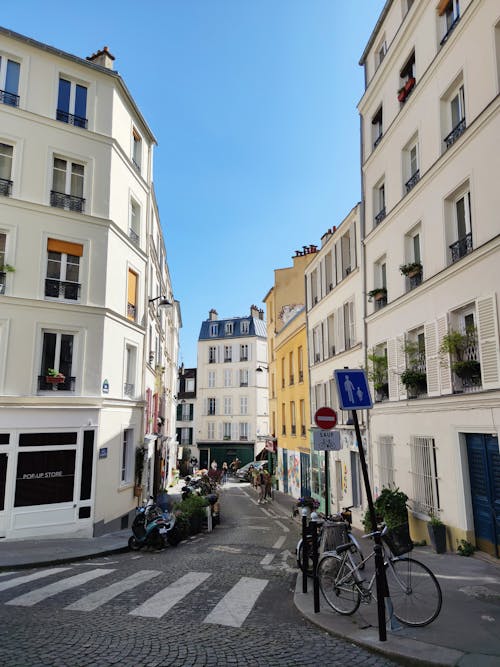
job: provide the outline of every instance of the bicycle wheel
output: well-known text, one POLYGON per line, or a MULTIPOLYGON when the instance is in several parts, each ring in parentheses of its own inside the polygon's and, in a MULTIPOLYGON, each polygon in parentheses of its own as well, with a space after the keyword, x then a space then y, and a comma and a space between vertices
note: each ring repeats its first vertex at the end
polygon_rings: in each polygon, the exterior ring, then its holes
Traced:
POLYGON ((343 615, 351 615, 357 610, 360 604, 360 593, 356 585, 354 577, 354 572, 350 564, 337 555, 332 553, 323 555, 319 562, 318 567, 318 576, 320 589, 327 603, 337 612, 343 615))
POLYGON ((442 603, 442 593, 437 579, 427 566, 411 558, 398 558, 391 561, 386 568, 387 580, 395 617, 402 623, 408 626, 419 627, 429 624, 439 615, 442 603))
MULTIPOLYGON (((313 575, 312 547, 312 539, 309 538, 308 541, 307 567, 307 576, 312 577, 313 575)), ((297 563, 302 572, 304 571, 303 541, 300 540, 297 553, 297 563)))

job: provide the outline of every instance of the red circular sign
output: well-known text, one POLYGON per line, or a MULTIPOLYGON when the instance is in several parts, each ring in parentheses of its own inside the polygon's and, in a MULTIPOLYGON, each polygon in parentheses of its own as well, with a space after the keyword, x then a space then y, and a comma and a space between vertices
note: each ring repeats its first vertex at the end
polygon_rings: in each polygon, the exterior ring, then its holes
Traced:
POLYGON ((316 424, 319 428, 327 430, 331 429, 335 427, 337 423, 337 414, 332 408, 328 407, 320 407, 316 412, 314 418, 316 424))

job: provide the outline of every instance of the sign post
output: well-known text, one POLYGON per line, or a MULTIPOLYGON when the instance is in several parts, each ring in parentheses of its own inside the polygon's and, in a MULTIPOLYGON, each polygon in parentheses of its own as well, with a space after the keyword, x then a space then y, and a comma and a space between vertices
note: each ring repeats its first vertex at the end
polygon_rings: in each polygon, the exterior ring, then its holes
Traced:
MULTIPOLYGON (((365 487, 372 526, 372 531, 377 531, 378 529, 368 473, 356 409, 369 409, 373 407, 365 371, 360 369, 334 370, 340 406, 342 410, 351 410, 352 412, 365 487)), ((385 608, 385 598, 389 597, 382 550, 381 536, 376 534, 374 538, 374 549, 376 576, 379 641, 386 641, 385 608)))
POLYGON ((325 512, 327 517, 329 516, 330 504, 329 475, 329 449, 340 449, 340 437, 338 433, 330 432, 337 425, 337 413, 331 408, 326 406, 318 409, 315 414, 314 419, 316 424, 323 432, 337 436, 338 443, 333 446, 333 438, 328 439, 330 444, 326 445, 327 439, 321 436, 321 432, 317 434, 319 437, 314 434, 314 450, 321 449, 325 450, 324 458, 325 470, 324 468, 325 484, 325 512), (325 446, 319 444, 321 438, 325 446))

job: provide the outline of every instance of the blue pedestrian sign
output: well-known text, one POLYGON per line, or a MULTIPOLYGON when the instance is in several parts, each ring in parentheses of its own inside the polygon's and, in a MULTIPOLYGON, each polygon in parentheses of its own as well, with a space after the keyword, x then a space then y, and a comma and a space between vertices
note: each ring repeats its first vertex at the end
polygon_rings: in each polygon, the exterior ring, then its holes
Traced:
POLYGON ((368 409, 373 407, 367 379, 365 371, 361 369, 344 369, 334 371, 338 394, 340 409, 346 410, 368 409))

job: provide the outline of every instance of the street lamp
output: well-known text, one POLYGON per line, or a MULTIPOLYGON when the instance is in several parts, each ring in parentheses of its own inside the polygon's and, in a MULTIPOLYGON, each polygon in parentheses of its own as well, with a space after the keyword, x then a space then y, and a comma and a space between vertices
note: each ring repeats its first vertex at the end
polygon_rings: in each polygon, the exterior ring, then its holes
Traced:
POLYGON ((159 300, 158 307, 165 306, 173 306, 172 302, 168 300, 166 296, 162 295, 159 296, 154 298, 151 298, 148 300, 150 304, 154 302, 159 300))
POLYGON ((258 366, 256 369, 257 372, 269 371, 269 367, 267 366, 258 366))

